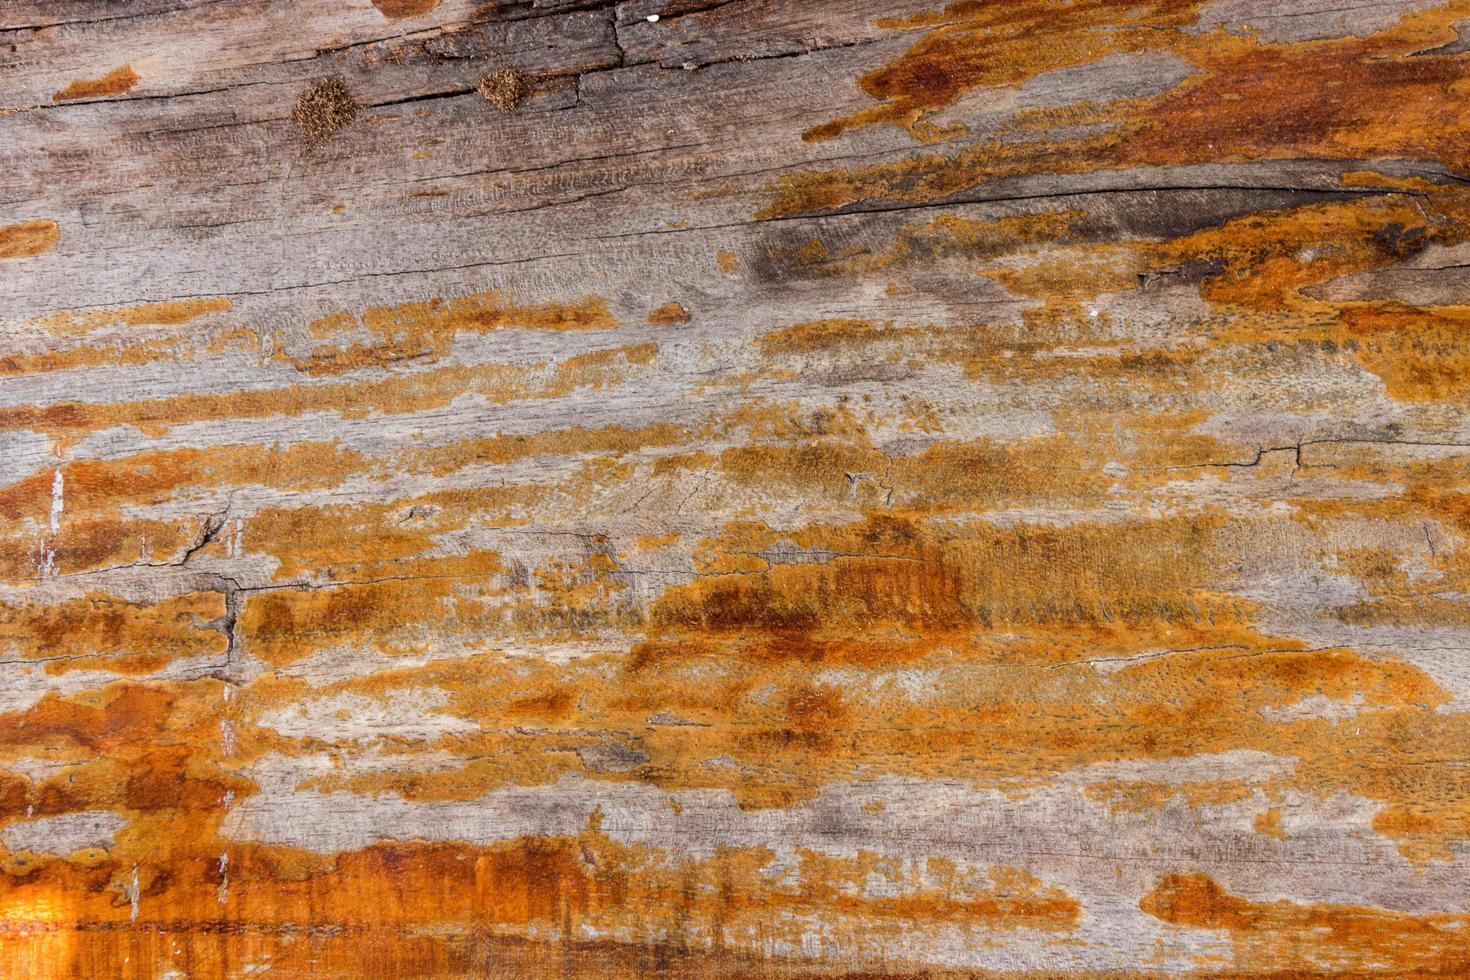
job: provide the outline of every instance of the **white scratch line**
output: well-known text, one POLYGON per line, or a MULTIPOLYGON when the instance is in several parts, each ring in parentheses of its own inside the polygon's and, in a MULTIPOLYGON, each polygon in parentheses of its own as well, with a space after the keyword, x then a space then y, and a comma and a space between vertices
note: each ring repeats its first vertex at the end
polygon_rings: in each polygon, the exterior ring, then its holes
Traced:
POLYGON ((63 497, 63 471, 58 467, 54 472, 51 493, 52 500, 50 514, 50 534, 54 537, 59 533, 60 521, 64 506, 63 497))

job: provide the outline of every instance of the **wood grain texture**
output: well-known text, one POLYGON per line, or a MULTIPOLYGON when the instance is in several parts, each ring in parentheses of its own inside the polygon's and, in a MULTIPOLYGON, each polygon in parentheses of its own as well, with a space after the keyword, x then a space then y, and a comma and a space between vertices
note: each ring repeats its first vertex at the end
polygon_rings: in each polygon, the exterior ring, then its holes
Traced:
POLYGON ((1470 2, 1277 0, 507 0, 11 0, 0 5, 0 975, 33 977, 1470 976, 1470 33, 1470 2), (292 119, 302 93, 340 77, 361 111, 330 138, 312 141, 292 119), (526 73, 530 93, 509 112, 481 97, 478 80, 501 67, 526 73))

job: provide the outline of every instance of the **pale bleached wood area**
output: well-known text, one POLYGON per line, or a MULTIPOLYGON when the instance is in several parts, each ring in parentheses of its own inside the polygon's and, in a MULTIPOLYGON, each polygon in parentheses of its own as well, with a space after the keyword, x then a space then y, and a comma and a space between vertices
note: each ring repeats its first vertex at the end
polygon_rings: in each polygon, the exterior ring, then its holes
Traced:
POLYGON ((0 975, 7 977, 407 977, 1470 976, 1470 2, 1282 0, 502 0, 0 0, 0 975))

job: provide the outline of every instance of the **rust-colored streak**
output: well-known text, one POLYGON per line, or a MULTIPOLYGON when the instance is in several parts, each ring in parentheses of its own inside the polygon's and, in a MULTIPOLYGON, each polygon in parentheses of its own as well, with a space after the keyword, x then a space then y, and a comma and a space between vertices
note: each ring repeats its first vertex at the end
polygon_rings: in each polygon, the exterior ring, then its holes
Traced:
POLYGON ((109 72, 99 78, 74 81, 53 95, 52 100, 57 103, 83 99, 95 99, 124 94, 136 86, 142 78, 129 66, 124 65, 109 72))
POLYGON ((675 301, 669 301, 648 314, 648 323, 659 326, 678 326, 689 322, 693 319, 691 314, 679 303, 675 301))
POLYGON ((434 10, 441 0, 372 0, 374 7, 387 18, 396 20, 405 18, 422 16, 434 10))
POLYGON ((1283 962, 1297 962, 1324 972, 1390 971, 1399 976, 1454 976, 1470 971, 1470 919, 1463 915, 1414 915, 1348 905, 1309 905, 1289 901, 1255 902, 1232 895, 1206 874, 1167 874, 1139 903, 1143 911, 1173 925, 1226 932, 1231 938, 1234 952, 1232 968, 1252 972, 1275 972, 1283 962))
MULTIPOLYGON (((0 976, 1032 977, 1470 975, 1463 867, 1470 841, 1470 292, 1470 0, 1348 4, 1230 0, 941 0, 891 15, 876 4, 466 4, 376 0, 310 23, 192 9, 38 28, 14 73, 24 92, 105 33, 120 50, 199 51, 198 71, 242 82, 161 107, 168 126, 139 121, 138 102, 17 112, 18 211, 90 227, 60 254, 5 266, 24 282, 0 337, 0 976), (373 111, 323 145, 255 138, 290 123, 262 62, 294 49, 335 51, 373 111), (489 113, 470 87, 503 54, 540 80, 544 98, 517 114, 489 113), (248 91, 270 102, 219 123, 248 91), (387 17, 413 30, 373 42, 387 17)), ((0 227, 0 257, 44 256, 60 244, 54 220, 0 227)), ((129 68, 57 93, 57 101, 117 96, 140 80, 129 68)))
POLYGON ((37 327, 59 336, 87 333, 109 327, 136 327, 160 325, 172 326, 184 324, 211 313, 228 312, 232 307, 231 301, 223 297, 204 299, 172 300, 107 310, 91 310, 48 314, 33 321, 37 327))
POLYGON ((453 365, 432 370, 350 383, 284 385, 277 388, 177 395, 168 398, 122 402, 56 402, 44 406, 24 405, 0 409, 0 427, 45 432, 64 439, 116 425, 131 425, 155 434, 192 421, 300 416, 315 411, 337 412, 347 418, 361 418, 373 412, 408 413, 444 405, 470 394, 500 404, 531 398, 556 398, 579 388, 607 388, 619 386, 629 374, 652 363, 659 353, 655 344, 640 344, 570 357, 543 371, 544 365, 526 366, 499 364, 453 365))
POLYGON ((511 327, 550 330, 600 330, 617 326, 604 300, 589 297, 572 304, 555 303, 529 307, 516 305, 494 292, 446 300, 409 303, 391 307, 371 307, 358 318, 344 311, 314 321, 307 330, 318 343, 307 356, 282 355, 296 367, 311 374, 326 375, 420 359, 436 360, 449 349, 459 331, 483 332, 511 327), (353 340, 346 346, 334 339, 344 335, 353 340))
POLYGON ((47 672, 58 673, 74 670, 109 670, 128 673, 153 671, 175 659, 224 654, 227 642, 222 630, 211 624, 221 623, 226 611, 224 595, 217 593, 192 593, 152 603, 128 601, 104 594, 92 594, 83 599, 47 606, 0 606, 0 652, 3 656, 45 665, 47 672))
POLYGON ((60 239, 60 231, 56 222, 49 219, 41 219, 0 227, 0 259, 25 258, 45 253, 55 248, 60 239))
POLYGON ((879 104, 808 130, 807 140, 827 140, 858 127, 882 123, 901 125, 922 142, 950 138, 965 131, 962 123, 937 124, 930 118, 971 92, 1024 84, 1047 72, 1128 56, 1169 56, 1189 65, 1194 72, 1162 94, 1104 102, 1084 102, 1017 113, 1010 128, 1037 138, 988 140, 947 155, 923 154, 896 163, 797 174, 782 179, 765 216, 806 213, 873 199, 933 200, 994 179, 1041 172, 1065 174, 1136 165, 1158 166, 1265 158, 1355 159, 1397 157, 1463 166, 1464 116, 1448 106, 1464 102, 1470 54, 1420 54, 1456 40, 1454 24, 1463 14, 1458 3, 1404 15, 1394 26, 1370 36, 1273 44, 1221 31, 1189 31, 1200 3, 1129 2, 1125 13, 1108 4, 1066 4, 1045 0, 1000 6, 963 0, 933 19, 921 16, 891 27, 935 25, 897 61, 864 77, 862 85, 879 104), (1356 93, 1372 91, 1375 97, 1364 102, 1356 93), (1074 135, 1088 126, 1097 133, 1074 135))

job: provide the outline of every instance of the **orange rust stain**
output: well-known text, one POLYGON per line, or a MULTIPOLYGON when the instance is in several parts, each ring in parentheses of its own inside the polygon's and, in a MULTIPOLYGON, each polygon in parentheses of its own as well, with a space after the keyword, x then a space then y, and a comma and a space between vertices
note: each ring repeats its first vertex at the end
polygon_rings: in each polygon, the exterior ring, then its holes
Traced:
POLYGON ((372 0, 374 7, 388 19, 400 19, 418 16, 428 13, 438 6, 440 0, 372 0))
POLYGON ((130 66, 125 65, 109 72, 99 78, 75 81, 53 95, 53 102, 58 103, 73 100, 99 98, 123 94, 127 92, 137 85, 141 78, 130 66))
POLYGON ((1233 945, 1233 969, 1274 974, 1285 964, 1300 964, 1303 969, 1335 972, 1365 970, 1392 971, 1395 975, 1454 976, 1470 971, 1470 918, 1462 915, 1412 914, 1350 905, 1306 904, 1289 901, 1257 902, 1232 895, 1205 873, 1168 873, 1140 902, 1141 910, 1172 925, 1227 932, 1233 945))
POLYGON ((24 258, 45 253, 55 248, 60 239, 60 230, 55 221, 48 219, 41 219, 0 227, 0 259, 24 258))
POLYGON ((664 304, 648 314, 648 323, 659 326, 677 326, 691 321, 693 316, 678 302, 672 301, 664 304))

